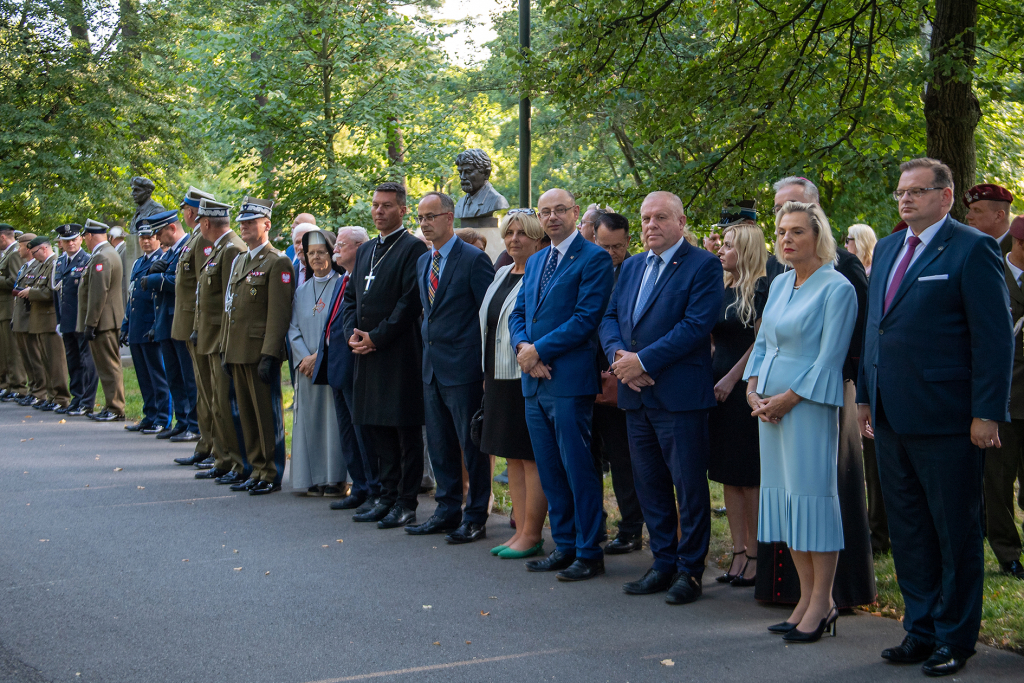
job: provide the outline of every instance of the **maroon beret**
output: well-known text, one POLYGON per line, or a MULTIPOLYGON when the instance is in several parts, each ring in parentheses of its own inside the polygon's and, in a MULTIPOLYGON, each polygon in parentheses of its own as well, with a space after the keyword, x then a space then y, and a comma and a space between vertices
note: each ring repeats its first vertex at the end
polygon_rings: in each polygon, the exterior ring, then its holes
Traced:
POLYGON ((901 220, 893 229, 893 233, 905 230, 909 227, 906 221, 901 220))
POLYGON ((970 206, 974 201, 984 200, 1001 201, 1011 203, 1013 202, 1013 195, 1006 189, 1000 186, 993 184, 980 184, 973 187, 965 193, 963 200, 965 205, 970 206))
POLYGON ((1018 216, 1012 221, 1009 230, 1010 233, 1013 238, 1024 240, 1024 215, 1018 216))

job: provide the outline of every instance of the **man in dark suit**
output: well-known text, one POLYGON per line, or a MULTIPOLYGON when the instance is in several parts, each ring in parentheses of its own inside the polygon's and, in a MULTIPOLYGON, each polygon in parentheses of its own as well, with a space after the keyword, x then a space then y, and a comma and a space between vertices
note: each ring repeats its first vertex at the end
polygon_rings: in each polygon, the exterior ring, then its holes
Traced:
POLYGON ((354 515, 354 521, 376 522, 381 529, 408 525, 415 520, 418 493, 423 474, 423 436, 424 414, 419 319, 422 309, 419 297, 419 280, 416 261, 427 249, 425 244, 408 233, 402 225, 407 210, 405 186, 389 182, 378 186, 373 196, 371 214, 380 236, 359 247, 350 285, 345 291, 342 308, 348 342, 355 355, 353 423, 360 426, 373 454, 378 458, 381 495, 377 504, 367 512, 354 515))
POLYGON ((491 490, 489 456, 481 453, 470 437, 470 424, 474 413, 480 408, 483 391, 482 348, 479 326, 479 310, 488 287, 494 279, 494 268, 484 252, 456 237, 454 231, 454 202, 445 194, 430 191, 419 202, 417 219, 424 236, 433 246, 417 260, 420 300, 424 313, 421 325, 422 345, 422 372, 428 452, 436 483, 437 509, 425 523, 404 528, 412 536, 450 532, 445 538, 450 544, 468 543, 485 537, 491 490), (469 489, 463 514, 462 465, 464 461, 469 478, 469 489))
POLYGON ((331 301, 329 318, 318 345, 317 357, 313 372, 314 384, 325 384, 332 387, 342 450, 349 476, 352 481, 349 493, 346 497, 330 504, 331 509, 354 509, 356 514, 368 512, 379 501, 380 485, 376 458, 372 457, 362 433, 362 428, 353 424, 354 400, 353 376, 354 356, 348 344, 341 310, 345 292, 353 285, 350 274, 354 270, 358 247, 369 241, 365 228, 350 226, 339 229, 334 251, 334 261, 346 271, 338 280, 331 301))
POLYGON ((192 360, 186 342, 171 338, 176 299, 175 295, 177 266, 184 246, 188 239, 179 221, 178 212, 174 210, 152 215, 139 221, 140 225, 147 225, 164 250, 161 256, 151 263, 146 275, 139 282, 144 291, 152 292, 155 303, 154 341, 160 345, 174 411, 177 421, 172 429, 157 434, 158 439, 171 439, 177 442, 200 442, 197 414, 197 390, 192 360))
POLYGON ((708 412, 715 404, 710 334, 720 312, 724 289, 722 268, 717 256, 691 245, 686 238, 686 219, 680 198, 668 192, 650 193, 641 206, 642 230, 649 250, 644 256, 627 260, 601 326, 601 342, 619 382, 619 406, 625 409, 637 491, 649 532, 654 565, 641 579, 623 585, 625 593, 646 594, 668 590, 667 603, 680 605, 696 600, 702 593, 701 583, 710 537, 710 498, 707 477, 709 453, 708 412))
POLYGON ((1009 233, 1010 223, 1010 210, 1014 197, 1007 189, 995 184, 978 184, 967 191, 963 197, 963 202, 968 208, 964 223, 995 239, 999 245, 1001 253, 1005 256, 1013 247, 1013 240, 1009 233))
POLYGON ((59 327, 67 360, 72 400, 68 407, 53 411, 77 416, 91 413, 93 409, 98 379, 88 343, 84 335, 76 332, 79 286, 90 257, 82 247, 81 224, 65 224, 56 229, 64 253, 54 277, 58 284, 59 318, 59 327))
MULTIPOLYGON (((1011 387, 1010 409, 1011 421, 1000 430, 1001 447, 987 449, 985 454, 984 479, 986 525, 988 541, 1004 572, 1024 581, 1024 566, 1021 561, 1022 543, 1016 527, 1014 504, 1014 485, 1024 469, 1024 321, 1024 236, 1024 216, 1017 216, 1007 230, 1013 247, 1004 257, 1005 280, 1009 293, 1012 319, 1014 323, 1014 356, 1011 387)), ((1020 482, 1024 487, 1024 476, 1020 482)))
POLYGON ((516 348, 526 403, 526 416, 541 483, 548 500, 552 535, 557 548, 544 560, 527 562, 529 571, 559 571, 558 579, 568 581, 589 579, 604 573, 603 551, 599 545, 603 505, 603 487, 590 450, 593 397, 599 392, 594 363, 596 348, 594 335, 609 299, 613 278, 611 258, 599 247, 585 240, 575 227, 580 211, 571 192, 555 188, 544 193, 538 201, 538 215, 552 246, 540 250, 527 261, 523 282, 509 321, 512 345, 516 348))
POLYGON ((907 610, 902 623, 908 634, 901 645, 882 651, 882 657, 894 662, 921 662, 928 675, 949 675, 959 670, 973 653, 980 626, 984 571, 982 536, 983 450, 1000 446, 998 422, 1008 422, 1013 335, 1004 271, 996 241, 948 217, 954 194, 951 170, 939 161, 925 158, 904 162, 895 196, 909 229, 882 239, 875 248, 858 388, 859 422, 863 435, 875 438, 881 483, 888 515, 895 568, 907 610))

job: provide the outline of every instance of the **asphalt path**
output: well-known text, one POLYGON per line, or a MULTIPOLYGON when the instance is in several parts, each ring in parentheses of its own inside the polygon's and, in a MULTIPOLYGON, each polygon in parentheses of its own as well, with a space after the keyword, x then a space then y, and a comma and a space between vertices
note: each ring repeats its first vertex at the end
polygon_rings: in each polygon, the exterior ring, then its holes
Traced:
MULTIPOLYGON (((301 683, 355 681, 778 681, 915 681, 924 678, 917 666, 892 666, 879 658, 880 649, 900 643, 904 631, 898 622, 861 613, 840 617, 837 636, 812 645, 787 645, 764 628, 787 617, 788 610, 755 604, 751 591, 714 583, 715 568, 709 568, 703 598, 688 606, 669 606, 661 596, 626 596, 619 585, 643 575, 652 560, 648 551, 606 559, 607 575, 582 584, 560 584, 553 575, 526 573, 522 561, 499 560, 486 551, 511 535, 506 517, 491 517, 487 542, 448 547, 441 537, 418 537, 351 521, 351 512, 331 512, 326 501, 279 493, 257 498, 192 478, 194 470, 173 465, 171 459, 191 452, 191 444, 176 445, 123 431, 121 423, 102 425, 0 402, 0 683, 55 681, 188 681, 301 683)), ((981 646, 957 681, 1022 681, 1024 658, 981 646)), ((434 501, 421 495, 419 520, 427 519, 434 501)))

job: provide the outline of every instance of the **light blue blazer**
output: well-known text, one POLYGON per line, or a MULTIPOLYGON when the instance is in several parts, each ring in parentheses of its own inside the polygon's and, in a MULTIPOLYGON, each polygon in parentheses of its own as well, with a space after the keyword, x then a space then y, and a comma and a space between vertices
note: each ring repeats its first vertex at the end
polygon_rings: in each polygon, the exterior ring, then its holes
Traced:
POLYGON ((812 274, 798 290, 793 290, 796 274, 791 270, 777 277, 772 283, 759 332, 744 372, 745 381, 754 375, 758 378, 757 393, 763 396, 777 395, 791 389, 805 400, 838 407, 843 405, 843 368, 858 312, 855 290, 847 278, 835 271, 832 263, 827 263, 812 274))

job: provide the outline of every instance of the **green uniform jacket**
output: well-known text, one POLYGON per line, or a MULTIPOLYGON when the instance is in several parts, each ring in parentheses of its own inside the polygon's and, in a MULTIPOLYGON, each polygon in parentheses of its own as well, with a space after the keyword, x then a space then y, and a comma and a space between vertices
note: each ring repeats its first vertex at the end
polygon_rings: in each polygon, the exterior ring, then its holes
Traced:
POLYGON ((81 280, 79 290, 77 332, 84 333, 86 327, 93 327, 98 332, 113 330, 119 330, 124 316, 124 303, 121 289, 123 277, 122 262, 114 247, 107 241, 99 244, 92 254, 81 280))
POLYGON ((225 338, 224 348, 225 362, 232 364, 257 364, 262 355, 285 359, 285 338, 291 322, 294 290, 294 274, 291 262, 288 257, 268 243, 246 265, 246 252, 242 252, 232 265, 228 291, 229 306, 225 312, 223 325, 225 338))
POLYGON ((0 257, 0 321, 11 320, 13 316, 14 298, 12 294, 19 270, 24 262, 20 255, 18 245, 15 241, 0 257))
POLYGON ((225 310, 225 294, 228 289, 231 263, 239 253, 245 251, 245 245, 236 233, 228 232, 216 246, 210 245, 199 250, 195 262, 199 264, 198 273, 198 291, 195 318, 195 328, 198 333, 196 353, 205 355, 221 353, 223 315, 225 310))
MULTIPOLYGON (((30 306, 25 299, 18 297, 14 300, 14 307, 12 321, 12 331, 19 333, 28 333, 30 326, 30 306)), ((23 265, 15 283, 15 289, 26 289, 31 287, 35 280, 35 275, 39 265, 36 260, 32 259, 23 265)))
POLYGON ((204 238, 197 226, 188 238, 180 253, 175 273, 175 307, 171 330, 172 340, 187 341, 196 327, 196 304, 199 264, 201 259, 206 258, 203 254, 205 248, 213 246, 204 238))
POLYGON ((32 303, 29 315, 29 332, 34 334, 55 333, 57 325, 57 314, 52 283, 52 276, 58 256, 54 253, 47 261, 37 266, 34 280, 30 287, 28 300, 32 303))

